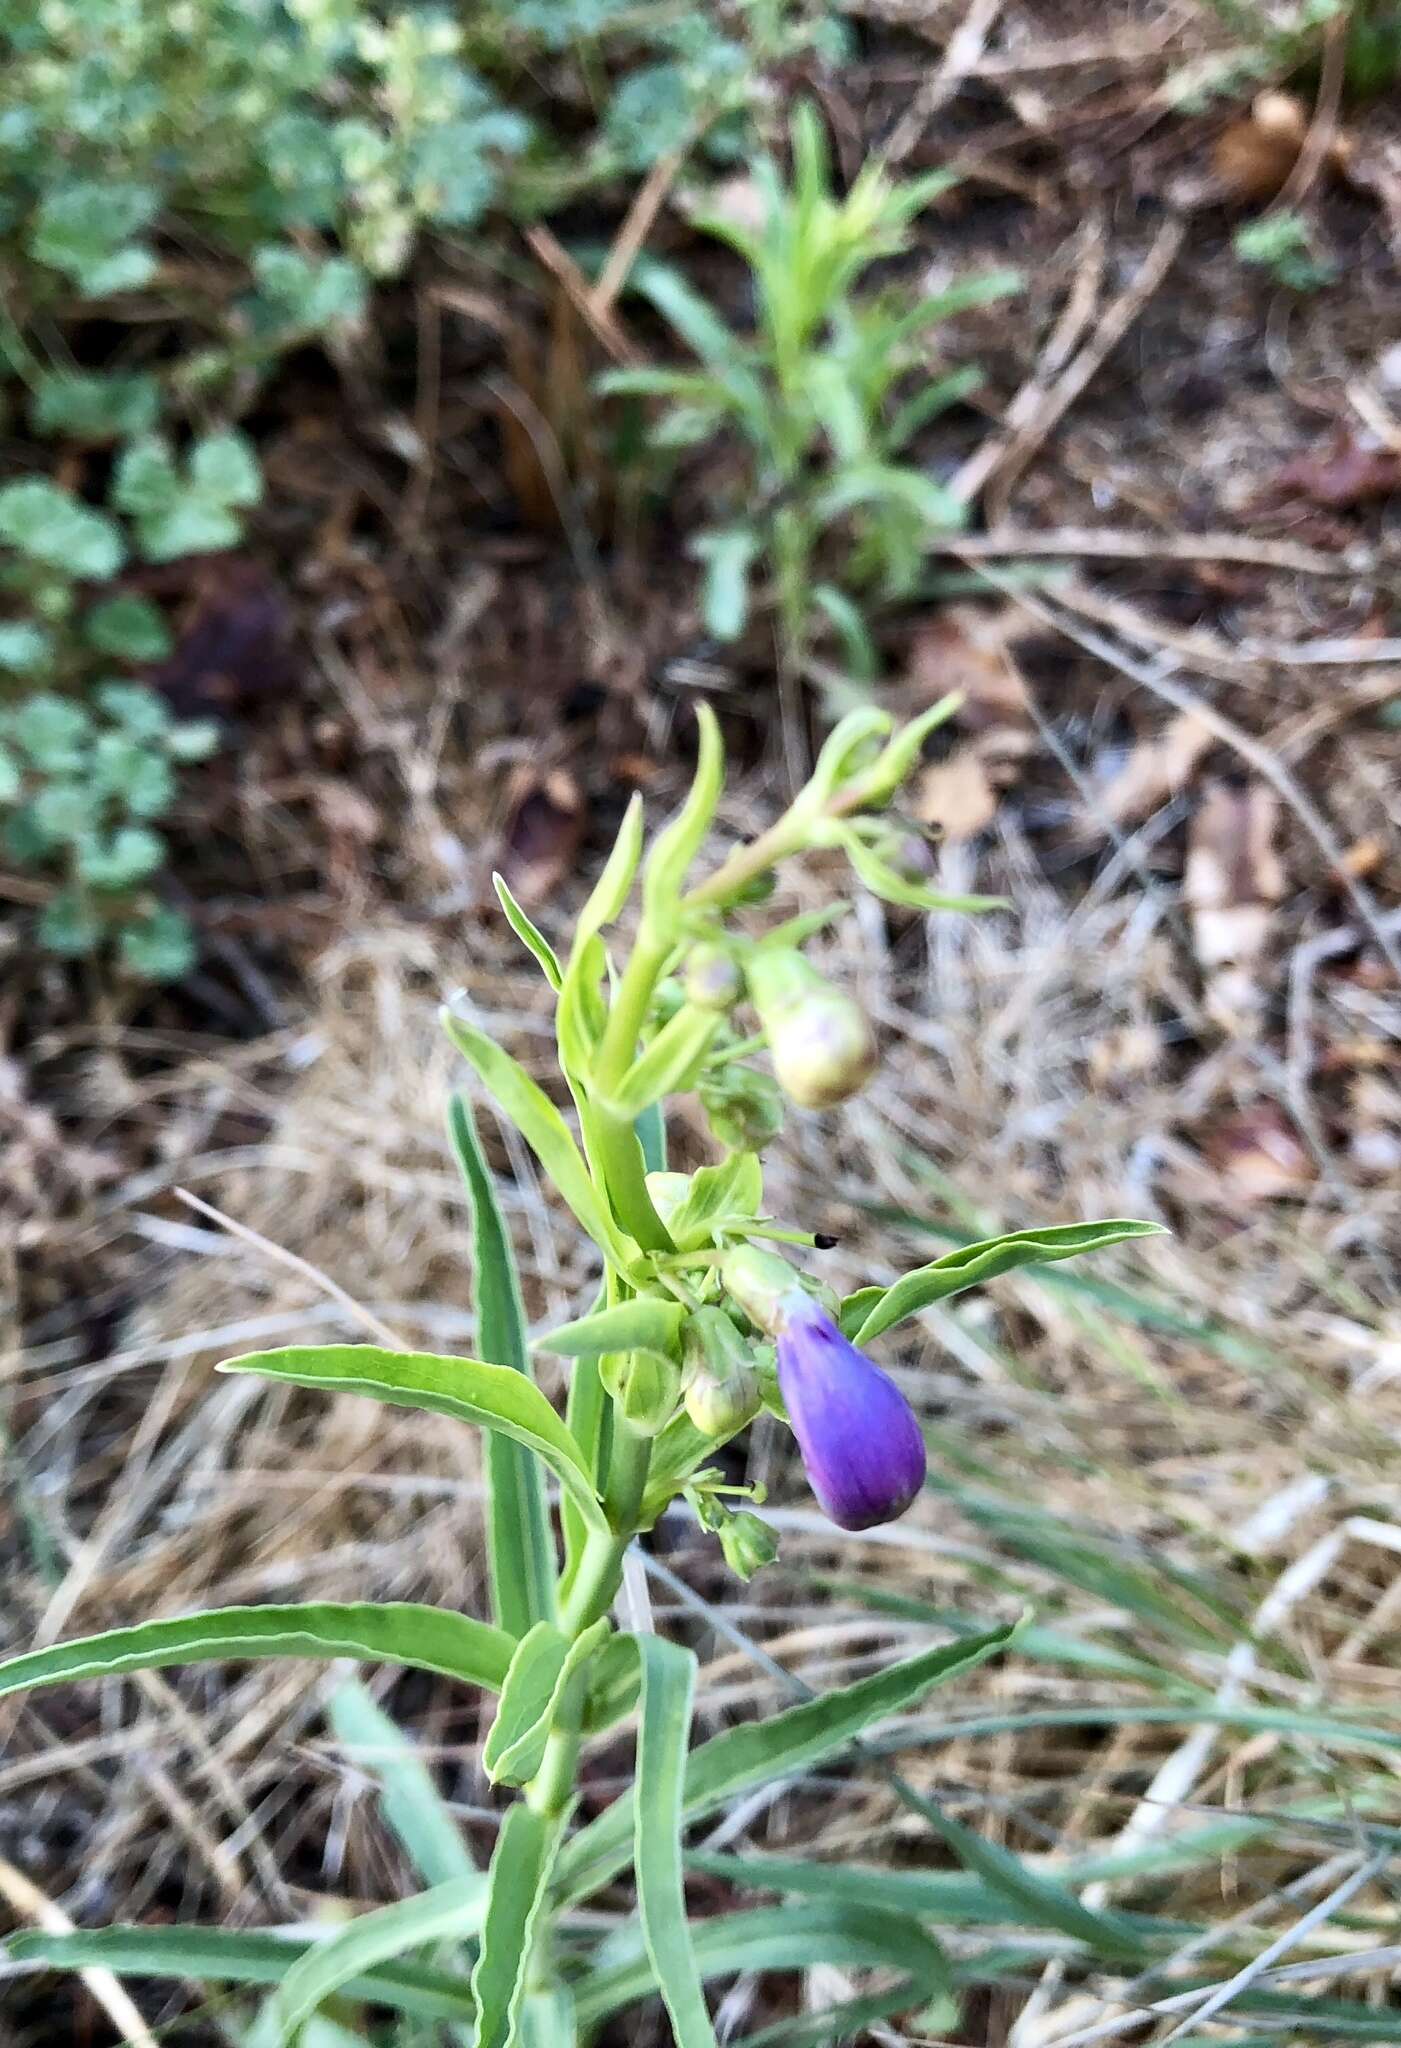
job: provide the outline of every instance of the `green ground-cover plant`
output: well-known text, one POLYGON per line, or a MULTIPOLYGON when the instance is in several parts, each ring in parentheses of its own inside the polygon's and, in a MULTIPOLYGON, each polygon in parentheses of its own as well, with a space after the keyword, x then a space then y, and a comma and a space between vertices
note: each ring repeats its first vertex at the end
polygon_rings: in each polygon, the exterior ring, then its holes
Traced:
POLYGON ((1230 48, 1183 67, 1170 84, 1171 96, 1182 105, 1197 106, 1216 96, 1235 94, 1267 81, 1316 83, 1321 73, 1325 40, 1332 33, 1342 34, 1341 84, 1349 101, 1367 100, 1393 89, 1401 73, 1401 10, 1394 0, 1202 0, 1232 38, 1230 48))
POLYGON ((157 692, 119 671, 158 661, 170 651, 169 632, 161 608, 135 591, 111 590, 111 582, 134 551, 153 561, 230 543, 240 536, 240 513, 258 494, 260 479, 243 437, 226 431, 198 438, 179 471, 163 441, 150 435, 132 443, 117 466, 111 492, 112 512, 100 511, 47 477, 21 478, 0 488, 0 846, 8 863, 57 886, 33 924, 40 948, 63 957, 96 956, 113 940, 123 970, 137 979, 176 979, 194 963, 193 933, 183 914, 159 902, 150 889, 167 849, 154 824, 172 811, 183 769, 206 758, 217 743, 217 730, 205 721, 176 721, 157 692))
POLYGON ((930 370, 930 330, 954 314, 1014 291, 1018 279, 1008 271, 979 276, 921 298, 903 290, 858 291, 873 266, 908 249, 911 222, 952 181, 944 172, 896 182, 876 160, 866 164, 844 196, 837 196, 821 125, 811 107, 802 107, 793 122, 790 176, 764 157, 752 169, 755 221, 717 214, 701 216, 698 226, 731 246, 750 268, 755 316, 753 333, 735 332, 675 268, 650 260, 635 265, 631 284, 658 309, 698 358, 699 369, 621 370, 603 378, 604 390, 669 401, 650 438, 668 458, 725 432, 738 449, 731 510, 693 544, 704 565, 701 608, 713 633, 728 640, 743 630, 756 575, 774 602, 787 664, 799 669, 818 629, 835 632, 852 675, 869 680, 878 664, 862 607, 872 600, 910 594, 932 535, 959 529, 966 509, 912 454, 918 432, 978 385, 976 365, 930 370))
MULTIPOLYGON (((1156 1226, 1118 1220, 1024 1231, 957 1248, 897 1280, 838 1298, 791 1256, 821 1244, 810 1219, 790 1224, 766 1212, 761 1155, 784 1104, 837 1105, 868 1079, 878 1054, 863 1009, 813 966, 802 947, 834 912, 764 925, 761 907, 777 864, 823 848, 844 851, 867 887, 896 904, 927 910, 978 910, 911 879, 906 833, 885 815, 947 703, 897 734, 874 708, 851 713, 830 737, 806 786, 767 832, 696 874, 722 789, 719 728, 703 710, 698 768, 687 803, 647 849, 636 800, 561 959, 500 884, 503 909, 555 996, 560 1090, 572 1101, 578 1136, 559 1105, 455 1003, 444 1024, 499 1113, 518 1128, 602 1264, 596 1307, 534 1344, 569 1364, 569 1399, 562 1415, 535 1384, 513 1256, 466 1100, 453 1101, 449 1126, 474 1212, 479 1355, 470 1359, 343 1343, 243 1355, 224 1368, 292 1386, 418 1407, 485 1432, 491 1620, 402 1602, 230 1608, 146 1621, 0 1663, 0 1691, 225 1657, 364 1658, 423 1668, 499 1696, 482 1767, 509 1799, 489 1871, 477 1871, 410 1754, 390 1754, 382 1775, 386 1806, 429 1888, 331 1932, 117 1928, 101 1935, 18 1937, 12 1958, 78 1964, 96 1954, 117 1970, 277 1988, 253 2035, 260 2048, 337 2039, 357 2003, 398 2009, 408 2028, 397 2039, 570 2043, 620 2007, 660 1991, 680 2048, 713 2048, 705 1984, 715 1977, 831 1962, 884 1976, 867 2017, 930 2007, 958 1981, 923 1911, 833 1893, 802 1914, 761 1906, 688 1923, 684 1885, 685 1835, 692 1821, 769 1780, 797 1775, 1012 1642, 1017 1621, 946 1630, 911 1658, 696 1743, 692 1733, 698 1659, 684 1643, 616 1627, 612 1616, 627 1553, 664 1513, 684 1501, 743 1578, 775 1556, 759 1490, 728 1481, 716 1453, 763 1411, 792 1426, 816 1497, 838 1527, 865 1528, 900 1515, 925 1485, 926 1449, 917 1418, 893 1380, 862 1352, 912 1315, 995 1277, 1150 1233, 1156 1226), (576 1827, 581 1763, 591 1740, 637 1716, 635 1782, 595 1819, 576 1827), (666 1099, 691 1089, 709 1109, 720 1156, 689 1175, 666 1169, 666 1099), (631 1868, 637 1914, 604 1935, 583 1907, 631 1868), (604 937, 638 898, 631 948, 611 953, 604 937)), ((1025 1920, 1146 1956, 1152 1947, 923 1802, 947 1847, 1025 1920)), ((337 1725, 363 1740, 365 1708, 340 1695, 337 1725)), ((802 1889, 802 1878, 759 1871, 758 1889, 802 1889)), ((858 2015, 842 2008, 815 2031, 833 2039, 858 2015)))
POLYGON ((1307 221, 1293 209, 1279 209, 1239 228, 1232 241, 1236 253, 1243 262, 1265 271, 1286 289, 1298 292, 1313 292, 1332 282, 1337 275, 1335 267, 1317 254, 1307 221))

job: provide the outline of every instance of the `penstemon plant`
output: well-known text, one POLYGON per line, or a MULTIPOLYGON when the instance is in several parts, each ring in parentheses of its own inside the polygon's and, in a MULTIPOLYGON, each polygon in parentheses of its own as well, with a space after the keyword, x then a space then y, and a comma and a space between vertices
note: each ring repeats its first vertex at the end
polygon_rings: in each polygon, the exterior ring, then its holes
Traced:
MULTIPOLYGON (((603 1263, 598 1305, 532 1347, 571 1363, 563 1416, 535 1383, 514 1261, 466 1100, 453 1100, 449 1125, 474 1212, 480 1359, 339 1344, 242 1355, 221 1369, 431 1411, 484 1430, 492 1621, 416 1604, 321 1603, 225 1609, 140 1623, 0 1663, 0 1691, 221 1657, 355 1658, 414 1666, 500 1695, 481 1761, 491 1783, 511 1791, 489 1871, 476 1870, 422 1773, 397 1780, 399 1802, 418 1798, 426 1891, 327 1931, 136 1928, 14 1938, 14 1959, 277 1987, 255 2031, 259 2046, 346 2038, 344 2013, 366 2006, 398 2012, 396 2042, 450 2039, 480 2048, 564 2048, 627 2003, 661 1992, 679 2048, 714 2048, 707 1979, 824 1961, 897 1973, 880 2012, 918 2009, 947 1984, 942 1950, 917 1920, 877 1905, 834 1899, 797 1914, 759 1908, 688 1921, 683 1881, 685 1832, 693 1821, 767 1781, 794 1776, 1007 1645, 1015 1624, 956 1639, 786 1710, 691 1742, 697 1656, 681 1643, 620 1629, 612 1617, 629 1546, 683 1501, 745 1579, 776 1554, 759 1490, 727 1482, 716 1452, 763 1411, 792 1426, 816 1499, 839 1528, 860 1529, 898 1517, 921 1491, 927 1462, 921 1427, 902 1393, 862 1349, 925 1307, 1002 1273, 1150 1233, 1156 1226, 1124 1220, 1023 1231, 963 1247, 900 1278, 839 1299, 787 1256, 822 1240, 765 1214, 761 1154, 790 1103, 836 1105, 870 1078, 877 1051, 860 1005, 822 978, 802 947, 835 911, 753 929, 778 863, 820 848, 844 849, 861 882, 885 899, 917 909, 978 910, 984 902, 934 893, 924 846, 887 813, 951 699, 899 731, 875 708, 852 712, 826 742, 809 781, 770 829, 694 878, 722 789, 723 751, 716 721, 702 709, 698 766, 687 802, 646 851, 636 799, 561 961, 498 880, 503 910, 556 994, 558 1063, 580 1131, 520 1066, 451 1004, 444 1025, 499 1111, 519 1129, 603 1263), (577 1826, 581 1760, 589 1741, 636 1716, 635 1781, 602 1812, 577 1826), (689 1175, 666 1171, 664 1105, 671 1094, 697 1091, 723 1155, 689 1175), (601 1938, 584 1905, 632 1866, 637 1915, 601 1938), (603 936, 638 889, 641 907, 628 957, 611 960, 603 936)), ((338 1730, 376 1713, 363 1694, 332 1704, 338 1730)))

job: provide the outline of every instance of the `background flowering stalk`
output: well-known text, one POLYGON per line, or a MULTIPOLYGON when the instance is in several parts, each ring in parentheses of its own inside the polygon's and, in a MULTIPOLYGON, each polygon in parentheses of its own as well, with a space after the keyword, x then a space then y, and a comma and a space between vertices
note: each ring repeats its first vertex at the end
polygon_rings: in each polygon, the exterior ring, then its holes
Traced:
MULTIPOLYGON (((870 1077, 877 1054, 868 1019, 805 958, 803 944, 834 912, 762 927, 775 866, 819 847, 844 849, 865 887, 921 911, 983 908, 933 893, 908 835, 884 816, 951 700, 899 732, 873 708, 851 714, 830 736, 804 789, 766 833, 693 878, 722 788, 719 727, 702 708, 698 765, 688 800, 645 855, 640 804, 633 803, 562 961, 498 880, 503 911, 554 991, 559 1071, 578 1124, 461 1010, 450 1005, 445 1026, 501 1114, 517 1127, 598 1254, 603 1272, 595 1309, 537 1342, 570 1367, 565 1415, 535 1385, 514 1261, 466 1101, 454 1102, 449 1124, 475 1214, 479 1358, 446 1357, 340 1344, 247 1354, 222 1369, 429 1410, 486 1431, 491 1620, 403 1603, 216 1609, 51 1647, 0 1664, 0 1690, 221 1656, 363 1657, 430 1669, 500 1695, 481 1764, 510 1795, 490 1871, 444 1874, 416 1899, 358 1917, 332 1937, 289 1949, 266 2038, 290 2048, 315 2010, 353 1980, 378 2002, 449 2017, 478 2048, 568 2042, 607 2014, 619 1977, 610 1949, 594 1970, 575 1909, 633 1864, 642 1959, 619 1998, 660 1990, 681 2048, 713 2048, 705 1972, 782 1966, 798 1954, 787 1921, 755 1949, 692 1944, 680 1860, 686 1824, 749 1788, 810 1764, 1007 1642, 1007 1626, 920 1655, 753 1726, 690 1745, 696 1657, 689 1647, 617 1629, 611 1615, 629 1545, 682 1498, 742 1578, 771 1561, 776 1549, 753 1490, 728 1481, 714 1452, 764 1410, 793 1427, 814 1492, 836 1525, 859 1529, 903 1514, 923 1485, 926 1450, 913 1408, 864 1348, 927 1305, 1021 1265, 1069 1257, 1152 1229, 1129 1220, 1024 1231, 965 1247, 901 1278, 839 1300, 770 1246, 814 1247, 814 1231, 766 1215, 760 1154, 781 1120, 783 1097, 802 1108, 838 1105, 870 1077), (639 1717, 635 1786, 571 1836, 583 1745, 632 1713, 639 1717), (708 1113, 721 1156, 687 1175, 666 1170, 665 1100, 693 1089, 708 1113), (636 889, 641 904, 631 951, 611 961, 604 939, 636 889), (471 1966, 427 1972, 417 1953, 447 1940, 471 1966)), ((892 1964, 916 2008, 942 1983, 943 1956, 918 1926, 887 1913, 861 1927, 861 1957, 892 1964)))

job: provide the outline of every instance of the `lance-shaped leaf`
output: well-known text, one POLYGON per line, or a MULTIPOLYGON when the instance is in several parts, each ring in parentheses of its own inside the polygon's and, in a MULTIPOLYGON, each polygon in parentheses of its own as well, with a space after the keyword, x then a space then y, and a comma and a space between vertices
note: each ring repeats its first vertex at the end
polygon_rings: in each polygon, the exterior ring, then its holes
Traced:
POLYGON ((598 1195, 582 1155, 559 1110, 513 1058, 483 1032, 445 1009, 442 1015, 446 1033, 471 1064, 503 1113, 521 1131, 552 1183, 589 1236, 619 1266, 627 1268, 629 1249, 598 1195))
MULTIPOLYGON (((66 1934, 20 1933, 6 1944, 7 1960, 65 1969, 107 1968, 119 1974, 159 1979, 264 1985, 281 1984, 296 1961, 325 1945, 324 1937, 276 1934, 224 1928, 121 1926, 66 1934)), ((345 1995, 427 2019, 472 2020, 476 2009, 466 1981, 425 1964, 398 1960, 380 1965, 369 1975, 341 1985, 345 1995)))
POLYGON ((643 877, 643 902, 647 914, 663 919, 672 913, 689 868, 700 849, 718 804, 724 777, 724 749, 718 721, 708 704, 697 704, 698 751, 696 767, 690 791, 680 811, 659 834, 649 854, 643 877))
POLYGON ((602 1028, 604 1013, 598 995, 598 983, 605 966, 605 953, 598 933, 618 916, 630 890, 641 855, 643 840, 643 816, 640 796, 634 795, 629 803, 609 858, 575 923, 574 938, 563 976, 557 1012, 557 1033, 562 1065, 573 1080, 586 1075, 597 1034, 602 1028))
MULTIPOLYGON (((900 1968, 902 2008, 908 2009, 947 1987, 951 1977, 944 1952, 912 1917, 844 1901, 811 1901, 799 1912, 790 1907, 758 1909, 702 1919, 694 1925, 691 1936, 696 1964, 703 1978, 825 1965, 862 1969, 900 1968)), ((581 2026, 590 2026, 661 1987, 656 1966, 636 1932, 631 1927, 607 1945, 578 1991, 577 2017, 581 2026)))
POLYGON ((539 1769, 551 1728, 572 1680, 612 1631, 610 1623, 603 1618, 572 1640, 548 1623, 540 1623, 518 1644, 504 1683, 497 1713, 483 1750, 483 1765, 492 1783, 524 1785, 539 1769))
POLYGON ((517 936, 536 960, 553 990, 558 993, 562 984, 562 971, 556 953, 515 898, 500 872, 493 872, 492 879, 494 888, 508 922, 517 936))
POLYGON ((269 1658, 330 1659, 344 1657, 401 1663, 499 1691, 515 1644, 505 1632, 452 1611, 411 1603, 322 1603, 217 1609, 119 1628, 15 1656, 0 1662, 0 1695, 55 1683, 191 1663, 269 1658))
POLYGON ((349 1760, 376 1784, 383 1817, 401 1843, 418 1873, 430 1887, 473 1876, 477 1869, 458 1824, 412 1740, 379 1706, 363 1683, 353 1678, 334 1693, 328 1704, 328 1721, 349 1760))
MULTIPOLYGON (((495 1431, 485 1444, 488 1556, 494 1609, 498 1622, 516 1636, 555 1613, 556 1559, 539 1465, 522 1445, 495 1431)), ((515 1254, 496 1199, 494 1183, 481 1151, 470 1107, 460 1095, 450 1100, 448 1120, 450 1138, 467 1189, 472 1212, 478 1344, 485 1361, 529 1374, 531 1368, 515 1254)))
POLYGON ((221 1363, 219 1371, 257 1375, 326 1392, 358 1394, 390 1404, 436 1412, 479 1427, 496 1430, 526 1446, 548 1465, 591 1524, 606 1530, 606 1520, 573 1437, 541 1391, 519 1371, 466 1358, 390 1351, 376 1346, 335 1345, 299 1347, 243 1355, 221 1363))
POLYGON ((272 2003, 279 2048, 293 2048, 304 2024, 322 2003, 378 1966, 439 1940, 460 1940, 478 1933, 486 1911, 488 1880, 484 1873, 474 1872, 358 1917, 328 1939, 313 1946, 289 1968, 272 2003))
POLYGON ((683 1093, 697 1080, 722 1021, 716 1012, 685 1006, 668 1021, 630 1067, 612 1096, 612 1106, 620 1113, 634 1119, 670 1094, 683 1093))
MULTIPOLYGON (((794 1775, 848 1743, 875 1722, 896 1713, 935 1686, 968 1671, 1001 1650, 1015 1635, 1015 1623, 928 1652, 763 1721, 732 1727, 690 1753, 682 1795, 683 1818, 689 1821, 758 1784, 794 1775)), ((562 1904, 585 1897, 627 1864, 631 1855, 636 1789, 627 1791, 569 1842, 559 1860, 556 1873, 562 1904)))
POLYGON ((542 1815, 523 1801, 508 1809, 502 1825, 489 1875, 490 1893, 478 1960, 472 1976, 472 1989, 478 2005, 476 2048, 512 2048, 517 2039, 521 2004, 530 1969, 534 1937, 563 1823, 560 1818, 542 1815))
POLYGON ((867 1287, 844 1299, 840 1319, 843 1332, 862 1345, 890 1328, 937 1302, 1020 1267, 1062 1260, 1132 1239, 1162 1234, 1161 1225, 1130 1219, 1114 1219, 1108 1221, 1036 1228, 1013 1233, 963 1246, 904 1276, 889 1288, 867 1287))
POLYGON ((587 1358, 642 1348, 676 1356, 686 1311, 680 1303, 644 1296, 599 1311, 562 1326, 535 1340, 535 1348, 563 1357, 587 1358))
POLYGON ((634 1853, 639 1907, 645 1943, 672 2025, 677 2048, 714 2048, 715 2040, 688 1927, 681 1854, 684 1784, 697 1663, 692 1650, 648 1634, 636 1638, 641 1670, 641 1704, 637 1756, 634 1853))

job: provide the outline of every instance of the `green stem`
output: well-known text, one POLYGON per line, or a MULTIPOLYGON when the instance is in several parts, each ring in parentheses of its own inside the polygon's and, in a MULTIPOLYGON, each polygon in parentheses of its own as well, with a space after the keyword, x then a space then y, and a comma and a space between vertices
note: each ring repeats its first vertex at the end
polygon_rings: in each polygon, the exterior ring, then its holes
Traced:
MULTIPOLYGON (((574 1581, 561 1613, 560 1626, 572 1641, 611 1609, 621 1581, 624 1557, 635 1533, 651 1460, 652 1440, 637 1435, 615 1414, 612 1455, 604 1499, 611 1528, 590 1530, 574 1581)), ((562 1814, 573 1799, 582 1734, 582 1722, 588 1674, 581 1671, 562 1702, 539 1769, 525 1791, 528 1804, 550 1817, 562 1814)))
POLYGON ((594 1068, 594 1084, 605 1095, 621 1081, 636 1056, 637 1043, 658 981, 672 949, 672 940, 661 938, 645 915, 635 944, 613 1000, 594 1068))
POLYGON ((646 1164, 631 1117, 617 1115, 599 1100, 589 1102, 586 1117, 589 1156, 597 1178, 601 1179, 604 1195, 618 1221, 643 1250, 664 1251, 672 1249, 672 1241, 652 1201, 646 1185, 646 1164))

